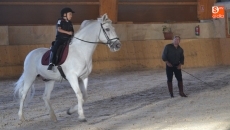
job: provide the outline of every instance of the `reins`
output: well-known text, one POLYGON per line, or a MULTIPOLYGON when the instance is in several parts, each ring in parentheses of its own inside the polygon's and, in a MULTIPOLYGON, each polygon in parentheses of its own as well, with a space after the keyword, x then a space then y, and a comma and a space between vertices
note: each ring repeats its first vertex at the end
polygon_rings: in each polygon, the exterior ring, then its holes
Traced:
MULTIPOLYGON (((107 43, 97 42, 87 41, 76 37, 72 37, 74 38, 81 41, 88 43, 93 43, 98 44, 96 43, 106 44, 110 44, 112 40, 116 39, 119 40, 119 38, 116 38, 110 39, 104 29, 102 25, 104 24, 101 24, 101 26, 98 37, 99 37, 101 32, 101 28, 102 29, 105 36, 107 40, 107 43)), ((100 38, 98 38, 98 39, 99 39, 100 38)))
POLYGON ((193 75, 182 69, 181 70, 191 76, 200 81, 209 87, 213 88, 214 90, 215 88, 206 82, 198 78, 193 75))
MULTIPOLYGON (((78 37, 72 37, 74 38, 87 43, 96 43, 94 44, 98 43, 100 42, 94 42, 86 41, 82 39, 76 38, 78 37)), ((104 44, 106 43, 101 43, 104 44)))

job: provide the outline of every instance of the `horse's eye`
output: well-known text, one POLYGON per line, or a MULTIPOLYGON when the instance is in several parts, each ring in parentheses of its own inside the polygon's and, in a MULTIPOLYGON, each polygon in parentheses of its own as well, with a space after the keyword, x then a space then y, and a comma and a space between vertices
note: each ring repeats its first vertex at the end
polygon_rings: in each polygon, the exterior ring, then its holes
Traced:
POLYGON ((110 31, 110 29, 108 28, 104 29, 107 31, 110 31))

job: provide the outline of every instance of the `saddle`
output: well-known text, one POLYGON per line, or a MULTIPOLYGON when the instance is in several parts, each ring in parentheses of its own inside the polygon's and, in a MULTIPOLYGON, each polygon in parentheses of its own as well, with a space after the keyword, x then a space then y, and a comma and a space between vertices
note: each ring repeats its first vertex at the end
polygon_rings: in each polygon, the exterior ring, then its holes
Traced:
MULTIPOLYGON (((67 57, 69 48, 69 42, 67 42, 65 43, 58 48, 57 52, 55 58, 56 56, 55 60, 56 58, 56 63, 53 63, 57 66, 60 65, 64 63, 67 57)), ((49 60, 51 49, 47 51, 42 57, 41 64, 43 65, 47 65, 49 64, 49 60)), ((52 46, 53 44, 55 42, 52 42, 52 46)))

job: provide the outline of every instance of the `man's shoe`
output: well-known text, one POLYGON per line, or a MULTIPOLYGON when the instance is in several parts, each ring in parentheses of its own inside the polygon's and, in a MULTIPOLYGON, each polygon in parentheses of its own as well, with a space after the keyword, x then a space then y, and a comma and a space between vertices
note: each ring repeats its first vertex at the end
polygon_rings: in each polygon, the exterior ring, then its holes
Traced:
POLYGON ((168 88, 171 98, 175 97, 174 96, 173 93, 173 89, 172 82, 167 82, 168 88))
POLYGON ((52 67, 55 65, 51 63, 50 63, 47 69, 48 70, 52 70, 52 67))
POLYGON ((179 95, 182 97, 186 97, 188 96, 184 94, 183 89, 183 82, 181 81, 178 82, 179 91, 179 95))
POLYGON ((182 92, 181 92, 178 94, 182 97, 187 97, 187 95, 186 95, 182 92))

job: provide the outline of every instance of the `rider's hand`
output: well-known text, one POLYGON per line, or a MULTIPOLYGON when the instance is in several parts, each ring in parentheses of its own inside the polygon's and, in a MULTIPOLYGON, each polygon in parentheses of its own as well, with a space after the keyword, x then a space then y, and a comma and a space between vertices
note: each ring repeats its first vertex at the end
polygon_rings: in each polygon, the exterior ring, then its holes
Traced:
POLYGON ((67 35, 73 35, 73 32, 71 31, 67 33, 69 34, 67 35))

